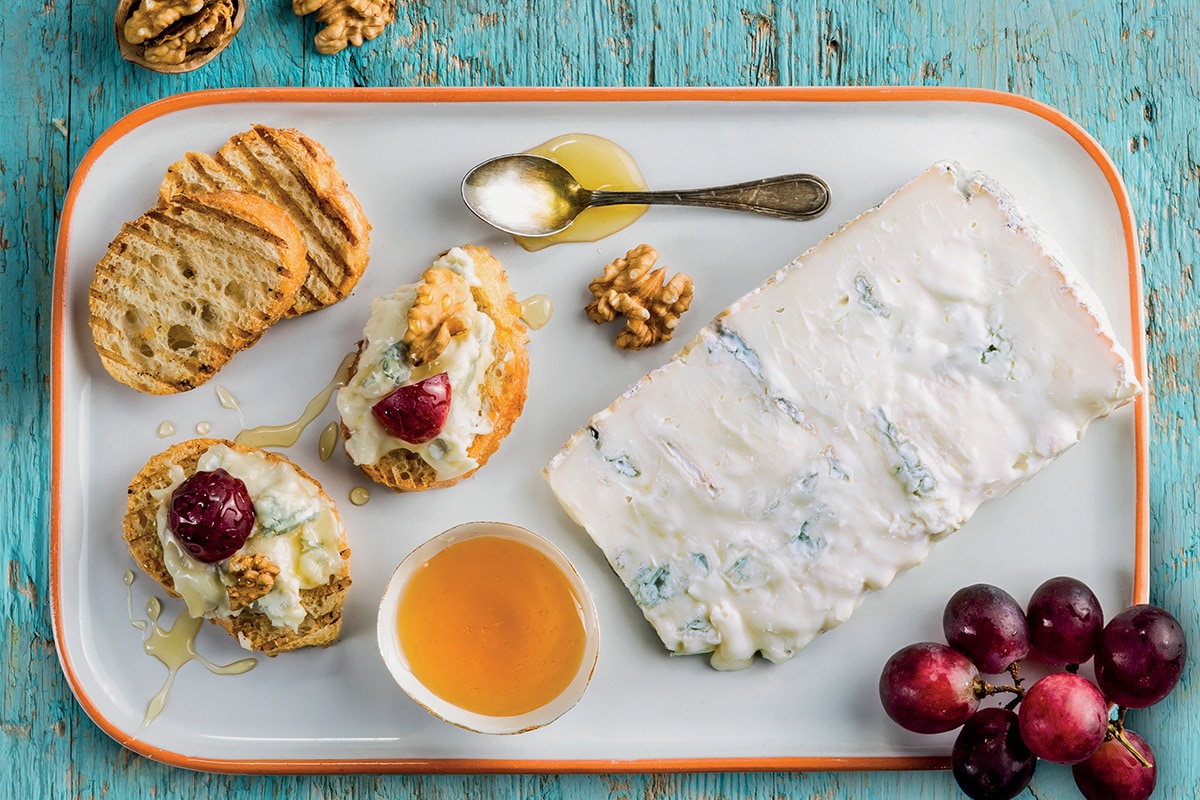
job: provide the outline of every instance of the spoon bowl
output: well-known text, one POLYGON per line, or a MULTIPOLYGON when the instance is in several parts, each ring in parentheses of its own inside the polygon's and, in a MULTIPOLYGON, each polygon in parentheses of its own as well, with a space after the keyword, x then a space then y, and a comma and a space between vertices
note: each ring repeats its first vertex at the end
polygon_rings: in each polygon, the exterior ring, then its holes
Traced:
POLYGON ((474 167, 463 179, 461 190, 464 202, 475 215, 497 229, 513 235, 534 238, 550 236, 567 229, 583 211, 590 207, 657 204, 694 206, 755 212, 783 219, 802 220, 815 218, 825 211, 830 201, 830 192, 824 181, 810 174, 792 174, 737 184, 691 190, 642 192, 588 190, 569 171, 552 159, 532 154, 513 154, 496 157, 474 167))
POLYGON ((588 194, 569 171, 551 159, 535 155, 518 154, 498 157, 482 163, 469 172, 462 182, 462 197, 471 211, 494 227, 514 235, 534 237, 553 235, 567 228, 588 205, 588 194))

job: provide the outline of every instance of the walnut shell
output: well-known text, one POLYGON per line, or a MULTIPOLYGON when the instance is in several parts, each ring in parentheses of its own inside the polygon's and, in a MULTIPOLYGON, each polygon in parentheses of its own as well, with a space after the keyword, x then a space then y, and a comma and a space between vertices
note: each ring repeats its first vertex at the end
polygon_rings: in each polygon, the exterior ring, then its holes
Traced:
POLYGON ((124 32, 125 23, 134 10, 139 6, 142 0, 119 0, 114 18, 114 32, 120 53, 124 59, 146 69, 165 74, 178 74, 192 71, 206 64, 213 59, 228 46, 240 29, 244 20, 246 0, 232 0, 233 14, 231 22, 217 38, 215 43, 191 53, 180 63, 175 64, 156 61, 146 58, 147 43, 134 44, 127 41, 124 32))

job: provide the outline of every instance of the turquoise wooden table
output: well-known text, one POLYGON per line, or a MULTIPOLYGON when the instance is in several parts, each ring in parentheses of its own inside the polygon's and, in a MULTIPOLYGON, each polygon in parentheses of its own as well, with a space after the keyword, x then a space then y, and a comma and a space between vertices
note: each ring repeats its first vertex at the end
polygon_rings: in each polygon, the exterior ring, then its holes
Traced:
MULTIPOLYGON (((1200 304, 1191 274, 1200 250, 1200 141, 1195 134, 1200 113, 1200 6, 1186 1, 1112 5, 1098 0, 967 4, 954 0, 916 0, 904 3, 754 0, 714 3, 636 0, 401 2, 397 19, 378 39, 334 56, 319 55, 312 44, 317 25, 294 16, 285 0, 251 2, 241 34, 217 60, 193 73, 171 76, 154 74, 122 61, 112 37, 113 0, 103 3, 17 2, 6 3, 0 65, 5 99, 0 105, 0 443, 0 541, 4 563, 0 722, 0 798, 542 797, 947 798, 960 796, 949 772, 600 775, 221 776, 170 768, 125 751, 83 715, 59 669, 47 600, 50 454, 50 314, 56 229, 67 187, 85 151, 108 126, 147 102, 190 89, 242 86, 809 86, 908 85, 983 87, 1024 95, 1058 108, 1090 132, 1113 160, 1131 192, 1143 268, 1152 399, 1150 431, 1151 599, 1183 620, 1195 649, 1200 645, 1200 530, 1197 519, 1199 410, 1194 393, 1200 358, 1195 332, 1200 304)), ((1130 715, 1129 724, 1155 745, 1159 759, 1159 798, 1200 796, 1200 659, 1194 654, 1180 685, 1165 703, 1130 715)), ((1022 797, 1076 797, 1068 769, 1044 764, 1022 797)))

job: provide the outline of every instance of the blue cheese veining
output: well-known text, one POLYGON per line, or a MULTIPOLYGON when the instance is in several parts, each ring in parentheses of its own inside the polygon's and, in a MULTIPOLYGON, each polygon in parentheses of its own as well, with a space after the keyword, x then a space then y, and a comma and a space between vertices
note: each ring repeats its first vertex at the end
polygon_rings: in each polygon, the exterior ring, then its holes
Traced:
POLYGON ((562 505, 598 544, 670 651, 681 654, 711 652, 714 668, 747 667, 757 652, 776 662, 788 660, 820 633, 845 621, 865 597, 925 558, 933 542, 964 525, 983 501, 1008 493, 1081 438, 1091 421, 1126 403, 1140 391, 1133 367, 1091 290, 993 182, 946 163, 936 165, 733 304, 666 365, 651 373, 576 434, 546 468, 547 479, 562 505))
MULTIPOLYGON (((280 569, 269 592, 253 601, 247 608, 265 614, 273 625, 297 630, 306 615, 299 592, 323 586, 344 568, 341 544, 345 535, 334 507, 317 485, 301 476, 288 462, 269 460, 256 453, 240 452, 220 443, 203 452, 197 463, 197 472, 223 469, 244 483, 254 505, 255 525, 239 553, 265 556, 280 569)), ((212 565, 195 560, 179 544, 168 527, 168 502, 185 477, 182 468, 173 465, 170 469, 171 484, 153 494, 158 503, 157 530, 163 553, 163 562, 192 617, 232 617, 241 612, 232 610, 226 587, 237 581, 221 561, 212 565)))
MULTIPOLYGON (((375 464, 392 450, 402 449, 416 453, 435 469, 439 480, 454 478, 478 466, 467 450, 476 436, 491 432, 492 426, 484 407, 484 381, 493 359, 494 321, 469 301, 470 326, 463 334, 454 336, 439 357, 414 369, 409 359, 404 337, 408 324, 408 315, 417 297, 417 284, 409 284, 373 301, 357 369, 337 395, 338 412, 350 433, 345 449, 356 464, 375 464), (452 388, 450 408, 443 428, 436 438, 422 444, 411 444, 389 434, 372 414, 373 405, 402 385, 413 384, 438 373, 446 373, 452 388)), ((470 253, 461 248, 453 248, 432 265, 451 270, 462 277, 470 287, 480 285, 470 253)))

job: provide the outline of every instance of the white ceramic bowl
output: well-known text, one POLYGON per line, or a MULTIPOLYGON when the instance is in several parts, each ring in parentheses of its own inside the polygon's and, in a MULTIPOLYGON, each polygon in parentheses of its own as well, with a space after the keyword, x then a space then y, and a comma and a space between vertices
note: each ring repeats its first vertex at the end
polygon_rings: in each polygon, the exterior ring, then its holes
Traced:
POLYGON ((563 553, 548 540, 516 525, 498 522, 469 522, 452 528, 432 538, 416 548, 398 566, 389 581, 381 600, 377 624, 378 646, 384 661, 395 680, 412 699, 431 713, 447 722, 472 731, 489 734, 516 734, 542 727, 562 716, 579 701, 588 686, 598 657, 599 635, 596 609, 590 594, 578 573, 563 553), (579 668, 573 679, 557 697, 537 709, 514 716, 492 716, 469 711, 443 699, 425 686, 413 673, 401 647, 397 623, 400 602, 409 579, 420 566, 452 544, 481 536, 493 536, 512 539, 530 546, 550 559, 565 575, 579 601, 586 640, 579 668))

